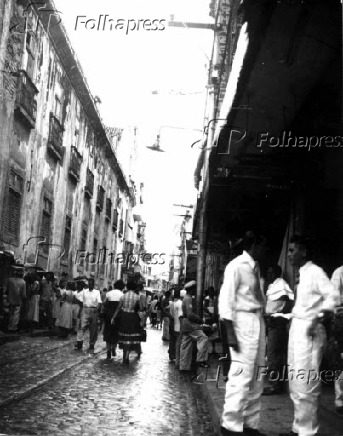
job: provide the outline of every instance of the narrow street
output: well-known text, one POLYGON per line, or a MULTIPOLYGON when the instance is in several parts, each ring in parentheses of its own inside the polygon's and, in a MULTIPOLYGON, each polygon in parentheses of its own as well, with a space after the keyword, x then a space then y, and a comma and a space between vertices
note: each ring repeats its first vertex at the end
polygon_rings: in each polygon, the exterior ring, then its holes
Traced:
POLYGON ((31 388, 37 383, 45 379, 46 383, 39 389, 33 390, 31 394, 0 408, 0 432, 5 434, 72 435, 214 435, 213 429, 205 403, 198 397, 194 386, 168 362, 167 346, 161 340, 161 330, 148 329, 148 340, 143 346, 143 354, 139 361, 133 353, 128 367, 123 365, 120 350, 117 357, 108 362, 105 358, 102 341, 98 344, 94 358, 86 353, 74 352, 72 342, 64 344, 60 341, 47 338, 39 338, 40 345, 32 353, 32 347, 18 347, 19 342, 3 345, 0 350, 0 357, 2 369, 0 379, 0 396, 3 405, 5 399, 31 388), (17 349, 19 353, 17 357, 10 352, 11 347, 17 349), (62 373, 67 367, 71 369, 62 373))

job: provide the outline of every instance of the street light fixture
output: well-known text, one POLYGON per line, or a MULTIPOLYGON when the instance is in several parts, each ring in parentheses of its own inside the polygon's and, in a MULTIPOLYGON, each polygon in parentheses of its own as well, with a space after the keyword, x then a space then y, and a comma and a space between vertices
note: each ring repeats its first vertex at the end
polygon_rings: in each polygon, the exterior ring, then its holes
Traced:
POLYGON ((161 149, 160 146, 160 134, 158 134, 155 142, 152 146, 148 146, 145 148, 151 149, 153 151, 161 152, 165 152, 165 150, 161 149))
MULTIPOLYGON (((145 147, 153 151, 161 152, 165 152, 165 150, 161 149, 160 144, 160 140, 161 130, 164 128, 176 129, 181 130, 189 130, 203 132, 203 130, 199 129, 190 128, 186 127, 182 127, 165 125, 166 126, 161 126, 159 129, 159 134, 158 132, 156 140, 152 146, 145 147)), ((192 148, 194 144, 201 141, 202 140, 200 140, 193 143, 192 146, 192 148)))

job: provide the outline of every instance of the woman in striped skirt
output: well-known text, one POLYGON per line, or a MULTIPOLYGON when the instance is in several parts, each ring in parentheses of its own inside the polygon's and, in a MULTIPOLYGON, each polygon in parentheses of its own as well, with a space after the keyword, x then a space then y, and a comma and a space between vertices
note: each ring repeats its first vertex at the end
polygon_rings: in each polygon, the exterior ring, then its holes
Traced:
POLYGON ((129 363, 129 355, 130 351, 136 351, 139 358, 141 354, 141 349, 142 329, 138 312, 142 309, 140 306, 140 297, 136 292, 137 284, 133 281, 128 281, 127 286, 126 284, 127 291, 121 298, 117 309, 112 318, 112 324, 117 323, 118 327, 119 345, 123 350, 123 363, 125 364, 129 363))

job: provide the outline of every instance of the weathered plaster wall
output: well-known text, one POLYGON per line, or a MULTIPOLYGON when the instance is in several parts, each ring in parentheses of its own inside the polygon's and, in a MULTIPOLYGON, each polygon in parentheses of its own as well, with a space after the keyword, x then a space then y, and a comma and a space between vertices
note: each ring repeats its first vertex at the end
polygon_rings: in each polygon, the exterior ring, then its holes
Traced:
MULTIPOLYGON (((53 203, 51 219, 50 242, 63 248, 65 233, 66 215, 71 217, 71 235, 70 252, 67 259, 60 259, 57 249, 51 249, 48 257, 40 252, 38 265, 53 271, 58 275, 67 270, 71 276, 91 272, 90 268, 80 268, 75 261, 81 245, 82 230, 87 229, 86 251, 92 252, 95 237, 98 242, 98 249, 105 247, 110 251, 119 252, 123 249, 124 241, 112 227, 113 211, 118 206, 118 197, 122 198, 122 206, 118 208, 119 218, 125 215, 126 210, 132 208, 132 198, 115 163, 115 158, 109 142, 104 137, 103 133, 93 127, 100 122, 86 113, 78 89, 72 86, 69 77, 70 71, 63 67, 48 35, 42 25, 38 24, 36 35, 37 47, 33 82, 39 91, 36 96, 37 106, 37 115, 34 128, 30 129, 15 114, 16 98, 19 78, 15 75, 7 74, 2 75, 0 103, 0 217, 1 246, 14 252, 16 257, 33 262, 37 255, 37 243, 40 239, 34 239, 27 243, 30 238, 40 236, 41 231, 44 196, 53 203), (5 235, 3 222, 8 194, 8 177, 10 169, 14 170, 24 179, 20 216, 20 229, 18 241, 5 235), (62 158, 58 161, 48 150, 50 122, 50 114, 55 113, 56 95, 61 103, 61 111, 60 122, 64 129, 62 158), (82 158, 78 182, 69 176, 72 146, 76 147, 82 158), (94 175, 94 185, 93 196, 89 199, 85 197, 86 176, 88 167, 94 175), (105 191, 103 208, 100 212, 96 207, 98 188, 100 184, 105 191), (112 200, 111 221, 105 218, 106 204, 106 197, 112 200)), ((11 21, 4 19, 1 34, 0 52, 4 60, 4 68, 14 72, 26 67, 24 33, 9 32, 11 26, 18 24, 19 30, 23 31, 24 8, 27 2, 14 1, 5 3, 5 9, 1 9, 1 17, 11 17, 11 21)), ((108 285, 107 281, 120 277, 120 270, 115 264, 115 268, 95 266, 92 270, 99 280, 99 285, 108 285)))

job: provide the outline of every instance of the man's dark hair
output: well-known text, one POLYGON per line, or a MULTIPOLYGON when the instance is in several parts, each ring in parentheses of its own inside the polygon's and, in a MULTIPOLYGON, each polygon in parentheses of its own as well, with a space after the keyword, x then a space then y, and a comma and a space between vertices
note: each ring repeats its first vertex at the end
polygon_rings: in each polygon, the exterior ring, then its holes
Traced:
POLYGON ((180 291, 179 289, 175 289, 174 292, 174 299, 180 299, 180 291))
POLYGON ((114 284, 114 289, 123 290, 125 286, 124 282, 121 280, 117 280, 114 284))
MULTIPOLYGON (((68 283, 67 281, 66 288, 68 290, 76 291, 75 290, 77 284, 78 286, 80 285, 78 284, 82 282, 78 282, 77 283, 69 281, 68 283)), ((79 290, 79 287, 78 288, 77 286, 77 290, 79 290)))
POLYGON ((315 242, 314 239, 308 236, 300 234, 294 234, 290 239, 290 243, 291 243, 295 244, 306 250, 306 259, 311 260, 314 254, 314 246, 315 242))
POLYGON ((128 280, 127 285, 126 283, 127 290, 130 290, 135 291, 137 287, 137 285, 136 281, 132 280, 128 280))
POLYGON ((171 294, 171 291, 169 290, 168 289, 165 293, 165 297, 169 298, 171 294))
POLYGON ((144 285, 140 283, 138 284, 137 285, 137 291, 143 291, 144 289, 144 285))
POLYGON ((247 251, 251 249, 254 244, 258 244, 262 243, 264 239, 262 235, 250 230, 251 231, 247 231, 244 236, 242 242, 243 250, 245 250, 247 251))
POLYGON ((274 274, 277 278, 280 278, 282 275, 282 269, 279 265, 275 264, 274 263, 271 267, 272 270, 274 274))

